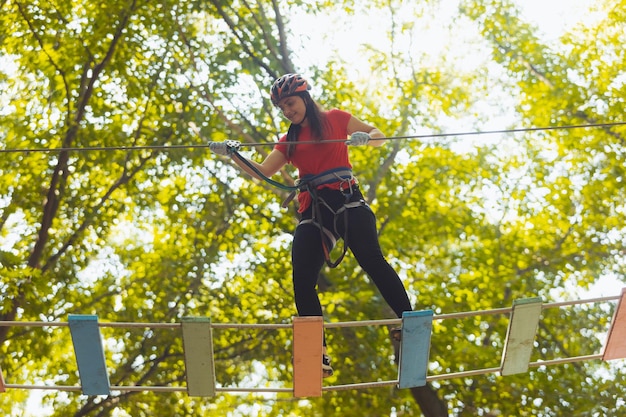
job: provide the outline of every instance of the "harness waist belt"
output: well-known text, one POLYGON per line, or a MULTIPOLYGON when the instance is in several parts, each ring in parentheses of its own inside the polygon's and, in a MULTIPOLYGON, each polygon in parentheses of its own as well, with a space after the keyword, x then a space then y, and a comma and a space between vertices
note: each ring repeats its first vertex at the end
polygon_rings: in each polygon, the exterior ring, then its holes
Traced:
POLYGON ((299 189, 305 188, 308 186, 314 187, 318 187, 321 185, 333 183, 335 182, 348 180, 352 179, 352 170, 345 168, 341 168, 333 170, 326 171, 314 176, 308 175, 295 182, 299 189))
MULTIPOLYGON (((310 187, 316 188, 322 185, 349 180, 353 179, 352 170, 348 168, 338 168, 333 170, 325 171, 316 175, 307 175, 297 180, 296 183, 299 191, 310 187)), ((289 203, 295 197, 296 193, 294 190, 285 200, 282 204, 282 208, 286 208, 289 203)))

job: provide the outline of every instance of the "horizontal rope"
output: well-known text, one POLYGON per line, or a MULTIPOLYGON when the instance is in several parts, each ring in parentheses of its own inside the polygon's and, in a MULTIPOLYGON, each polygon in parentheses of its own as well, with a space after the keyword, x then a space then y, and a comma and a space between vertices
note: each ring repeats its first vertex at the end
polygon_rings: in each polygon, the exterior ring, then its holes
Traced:
MULTIPOLYGON (((323 386, 322 391, 335 391, 356 390, 394 386, 398 384, 400 380, 389 380, 385 381, 378 381, 337 385, 323 386)), ((455 372, 437 375, 431 375, 426 377, 427 382, 461 378, 501 372, 501 367, 495 367, 489 368, 455 372)), ((225 393, 293 393, 293 388, 286 388, 224 387, 216 387, 214 391, 225 393)), ((109 391, 144 392, 142 391, 159 392, 187 392, 187 387, 149 386, 111 386, 109 391)), ((536 367, 565 364, 583 361, 596 360, 602 359, 603 354, 596 354, 550 360, 544 360, 529 363, 529 367, 536 367)), ((82 386, 39 385, 17 384, 5 384, 5 389, 44 390, 69 391, 82 392, 82 386)))
POLYGON ((357 383, 340 385, 328 386, 322 387, 322 391, 337 391, 354 390, 374 388, 378 388, 392 386, 396 386, 399 381, 397 380, 390 380, 386 381, 377 381, 373 382, 357 383))
MULTIPOLYGON (((187 392, 187 387, 161 386, 110 386, 110 391, 131 392, 143 392, 147 391, 156 392, 187 392)), ((272 388, 220 387, 216 387, 215 392, 232 393, 293 393, 293 388, 272 388)), ((70 392, 82 392, 82 386, 40 385, 16 384, 5 384, 6 389, 42 390, 50 390, 70 392)))
MULTIPOLYGON (((626 125, 626 122, 609 122, 605 123, 538 127, 477 131, 442 133, 436 133, 413 135, 386 137, 385 140, 400 140, 455 137, 498 134, 506 134, 528 132, 559 130, 566 130, 588 128, 605 128, 617 126, 626 125)), ((186 145, 156 145, 134 146, 113 146, 79 147, 41 148, 24 148, 0 149, 0 153, 33 153, 78 152, 111 151, 131 151, 154 150, 164 151, 169 150, 192 149, 199 149, 208 148, 209 143, 204 144, 186 145)), ((260 142, 256 143, 242 143, 240 147, 255 147, 274 146, 279 142, 260 142)), ((293 143, 294 145, 311 144, 318 144, 321 142, 315 141, 302 141, 293 143)), ((325 143, 340 142, 346 142, 348 139, 331 139, 324 141, 325 143)))
POLYGON ((568 363, 584 361, 593 360, 598 360, 603 358, 603 354, 596 354, 594 355, 588 355, 573 357, 538 361, 529 363, 529 367, 539 367, 543 366, 564 364, 568 363))
MULTIPOLYGON (((454 379, 500 372, 502 367, 489 368, 464 371, 428 376, 426 378, 427 382, 431 382, 439 380, 454 379)), ((398 385, 399 380, 391 380, 389 381, 380 381, 323 387, 323 391, 333 391, 355 389, 360 389, 373 388, 398 385)), ((537 367, 564 364, 576 362, 602 359, 602 354, 588 355, 573 357, 538 361, 529 363, 529 367, 537 367)))
MULTIPOLYGON (((98 326, 104 328, 127 328, 176 329, 181 327, 182 323, 121 322, 98 322, 98 326)), ((210 326, 216 329, 260 329, 267 330, 290 329, 294 326, 290 323, 272 324, 236 323, 212 323, 211 321, 210 326)), ((357 327, 395 325, 401 324, 402 320, 398 318, 392 319, 368 320, 324 323, 324 328, 330 328, 357 327)), ((501 308, 434 315, 432 320, 440 320, 464 318, 485 315, 489 315, 506 314, 512 312, 512 307, 501 308)), ((614 296, 609 296, 549 303, 542 304, 542 309, 570 306, 582 304, 599 303, 619 300, 621 296, 618 295, 614 296)), ((21 321, 0 321, 0 327, 69 327, 69 322, 21 321)))

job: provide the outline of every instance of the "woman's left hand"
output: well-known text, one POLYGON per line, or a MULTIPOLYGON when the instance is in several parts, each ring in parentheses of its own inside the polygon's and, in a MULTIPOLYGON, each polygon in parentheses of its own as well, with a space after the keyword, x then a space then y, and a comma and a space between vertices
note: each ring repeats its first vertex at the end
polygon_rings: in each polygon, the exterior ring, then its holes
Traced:
POLYGON ((347 145, 356 146, 360 146, 367 145, 371 138, 369 134, 364 132, 358 131, 351 134, 349 141, 348 139, 346 142, 347 145))

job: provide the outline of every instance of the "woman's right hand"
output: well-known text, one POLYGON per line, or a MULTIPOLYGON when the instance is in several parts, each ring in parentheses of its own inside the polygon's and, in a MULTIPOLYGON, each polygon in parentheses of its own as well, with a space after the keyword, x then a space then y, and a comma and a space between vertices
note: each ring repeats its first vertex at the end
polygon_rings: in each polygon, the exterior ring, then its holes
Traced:
POLYGON ((229 156, 236 152, 240 149, 241 142, 236 140, 228 140, 221 142, 209 142, 209 149, 213 152, 219 155, 225 156, 229 156))

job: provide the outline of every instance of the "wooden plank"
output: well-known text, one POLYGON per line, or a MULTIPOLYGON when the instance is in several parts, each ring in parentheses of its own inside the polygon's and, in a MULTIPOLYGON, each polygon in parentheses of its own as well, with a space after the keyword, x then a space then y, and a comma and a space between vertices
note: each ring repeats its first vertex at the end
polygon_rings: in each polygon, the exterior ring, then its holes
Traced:
POLYGON ((323 318, 320 316, 311 316, 309 317, 295 317, 293 320, 293 363, 294 397, 322 397, 322 361, 323 339, 323 318))
POLYGON ((0 368, 0 393, 2 393, 6 392, 6 388, 5 384, 1 367, 0 368))
POLYGON ((433 310, 423 310, 421 311, 408 311, 403 313, 402 322, 402 337, 400 345, 400 352, 398 384, 398 388, 408 388, 424 386, 426 381, 429 357, 430 342, 432 330, 433 310))
POLYGON ((204 317, 184 317, 182 320, 182 329, 188 396, 209 397, 214 397, 216 393, 216 387, 212 333, 210 318, 204 317))
POLYGON ((507 332, 501 364, 501 375, 509 375, 527 372, 529 365, 534 343, 537 328, 542 309, 542 299, 539 297, 514 300, 509 325, 507 332))
POLYGON ((603 357, 603 361, 626 358, 626 287, 622 291, 622 292, 612 320, 604 350, 603 357))
POLYGON ((110 395, 110 386, 100 331, 98 325, 98 319, 96 315, 69 315, 68 318, 70 330, 74 347, 83 394, 88 395, 110 395))

